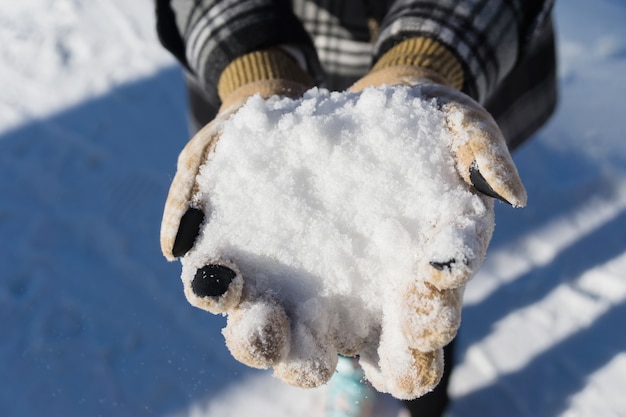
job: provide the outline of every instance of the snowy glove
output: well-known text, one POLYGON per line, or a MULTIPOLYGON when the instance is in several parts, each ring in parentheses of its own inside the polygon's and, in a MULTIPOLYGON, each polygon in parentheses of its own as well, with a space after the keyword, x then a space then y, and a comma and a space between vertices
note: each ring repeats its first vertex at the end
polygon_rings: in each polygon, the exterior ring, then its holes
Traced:
POLYGON ((223 334, 233 357, 252 367, 273 368, 277 378, 300 387, 316 387, 326 382, 333 375, 338 355, 357 356, 374 387, 400 398, 415 398, 434 388, 442 374, 442 347, 453 338, 459 325, 462 285, 480 265, 493 227, 493 199, 473 190, 461 178, 450 150, 457 138, 448 130, 445 113, 420 95, 420 88, 397 86, 386 88, 367 88, 359 93, 331 93, 313 88, 297 100, 253 97, 224 123, 220 139, 195 178, 192 202, 206 220, 194 228, 200 233, 182 259, 182 279, 189 302, 210 312, 229 315, 223 334))
MULTIPOLYGON (((195 199, 198 190, 196 180, 199 170, 215 147, 220 137, 224 122, 244 104, 249 97, 256 95, 266 98, 274 96, 297 97, 313 85, 310 78, 284 51, 277 49, 271 49, 247 54, 232 62, 224 71, 219 80, 218 92, 223 101, 215 119, 199 131, 188 143, 179 155, 176 175, 172 182, 166 202, 161 226, 160 241, 163 254, 170 262, 182 256, 192 248, 204 218, 204 204, 195 199)), ((190 288, 186 288, 189 297, 194 298, 190 288)))
POLYGON ((462 70, 451 53, 432 39, 414 38, 405 41, 393 48, 379 60, 370 73, 352 86, 349 91, 359 92, 368 87, 375 87, 383 85, 398 85, 421 86, 421 94, 425 100, 435 100, 438 106, 448 114, 449 127, 459 138, 455 152, 459 173, 468 184, 484 194, 497 198, 515 207, 523 207, 526 203, 526 193, 510 155, 504 137, 492 116, 477 102, 459 91, 463 82, 462 70))
MULTIPOLYGON (((462 231, 465 226, 463 217, 448 225, 440 224, 432 229, 430 240, 434 242, 448 240, 455 235, 466 241, 469 247, 479 247, 471 254, 455 254, 453 247, 447 255, 444 250, 431 255, 430 268, 422 268, 405 294, 398 294, 399 310, 398 318, 383 325, 381 343, 385 343, 386 333, 396 334, 396 349, 398 356, 381 358, 379 354, 361 355, 361 362, 367 377, 377 389, 393 393, 397 396, 409 398, 420 394, 436 385, 442 371, 441 359, 442 348, 454 338, 460 324, 463 291, 466 283, 479 268, 493 230, 493 213, 487 210, 475 229, 462 231)), ((405 41, 393 48, 380 59, 370 73, 352 86, 349 91, 362 92, 365 88, 392 85, 411 86, 424 101, 433 102, 446 116, 447 126, 453 138, 450 149, 458 172, 468 189, 483 195, 499 199, 515 207, 526 205, 526 194, 501 132, 493 118, 480 104, 459 91, 463 83, 463 76, 460 66, 450 52, 432 39, 414 38, 405 41)), ((431 181, 443 181, 440 177, 431 181)))
MULTIPOLYGON (((463 111, 476 104, 454 90, 431 82, 446 77, 426 69, 397 72, 396 65, 378 69, 345 93, 308 92, 299 100, 264 99, 275 94, 298 98, 306 84, 279 81, 244 84, 224 100, 224 110, 187 145, 181 156, 165 209, 161 235, 162 250, 169 260, 183 256, 182 280, 189 303, 215 314, 229 315, 223 334, 233 356, 250 367, 273 368, 277 377, 295 386, 312 387, 325 383, 333 374, 339 354, 359 357, 367 377, 376 388, 400 398, 416 398, 434 388, 443 372, 442 347, 450 341, 459 327, 463 285, 481 264, 493 227, 493 200, 476 190, 487 191, 515 205, 523 205, 523 189, 509 159, 519 190, 509 191, 494 180, 491 162, 500 163, 501 155, 485 159, 485 150, 507 151, 494 145, 499 137, 480 139, 480 134, 493 120, 465 120, 463 111), (414 176, 396 170, 396 156, 388 154, 394 138, 386 138, 384 126, 367 124, 381 114, 393 117, 396 109, 408 120, 414 113, 412 108, 393 109, 394 105, 415 99, 435 103, 447 116, 447 130, 456 133, 449 148, 414 159, 418 163, 430 164, 437 174, 418 169, 412 159, 404 159, 414 176), (384 84, 419 85, 404 91, 365 88, 384 84), (420 214, 422 202, 431 206, 431 219, 420 214), (465 159, 467 143, 482 145, 465 159), (236 186, 220 182, 222 175, 235 179, 236 186), (241 104, 261 87, 261 96, 241 104), (419 188, 432 178, 438 187, 419 188), (438 159, 452 161, 451 150, 456 162, 437 164, 438 159), (375 133, 367 142, 359 136, 375 133)), ((424 148, 409 138, 416 155, 424 148)))
MULTIPOLYGON (((161 227, 161 246, 164 256, 171 261, 184 256, 193 249, 198 249, 196 244, 204 226, 210 223, 210 210, 205 199, 200 198, 198 179, 200 170, 208 161, 222 134, 224 124, 252 95, 265 99, 278 96, 296 98, 312 86, 312 80, 289 55, 279 48, 252 53, 242 56, 227 67, 220 78, 218 89, 222 104, 217 117, 198 132, 188 143, 179 155, 176 175, 172 182, 166 202, 161 227)), ((204 259, 202 265, 183 268, 182 278, 185 294, 190 304, 215 314, 228 314, 228 326, 224 332, 228 346, 235 358, 244 363, 257 368, 266 368, 277 362, 289 348, 289 320, 283 308, 268 294, 259 294, 248 292, 241 273, 232 260, 220 257, 204 259), (260 328, 252 328, 248 319, 265 324, 260 328)), ((255 182, 255 177, 248 177, 251 182, 255 182)))

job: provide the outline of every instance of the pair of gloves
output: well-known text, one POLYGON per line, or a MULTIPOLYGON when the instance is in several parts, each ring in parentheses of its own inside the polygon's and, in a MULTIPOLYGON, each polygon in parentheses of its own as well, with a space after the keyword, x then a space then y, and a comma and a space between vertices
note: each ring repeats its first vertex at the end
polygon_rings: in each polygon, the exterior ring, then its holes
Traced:
MULTIPOLYGON (((433 100, 447 116, 447 128, 460 138, 452 152, 458 173, 469 190, 482 196, 488 207, 494 197, 517 207, 525 205, 526 195, 501 132, 493 119, 481 105, 459 91, 463 83, 463 71, 455 58, 445 47, 430 39, 415 38, 403 41, 382 56, 369 73, 349 88, 349 93, 359 93, 367 88, 388 85, 418 86, 423 100, 433 100)), ((218 90, 223 103, 215 119, 194 136, 180 154, 176 173, 166 203, 161 229, 161 244, 164 255, 169 261, 181 257, 191 250, 208 216, 198 196, 197 174, 216 146, 225 122, 252 96, 257 94, 266 99, 276 95, 296 99, 313 86, 311 79, 288 53, 276 47, 242 56, 229 65, 220 78, 218 90)), ((332 375, 335 366, 310 357, 299 358, 289 354, 293 345, 290 330, 297 325, 279 302, 267 297, 252 296, 246 289, 246 281, 254 278, 243 276, 231 261, 217 259, 194 271, 183 272, 184 293, 191 304, 215 314, 228 314, 227 325, 223 332, 228 348, 237 360, 256 368, 274 368, 275 375, 289 384, 304 387, 313 387, 325 383, 332 375)), ((463 291, 466 283, 479 267, 490 239, 494 222, 491 218, 488 226, 474 237, 483 246, 474 259, 431 260, 429 268, 420 270, 419 285, 412 286, 407 294, 398 294, 398 303, 404 303, 407 318, 400 327, 412 358, 405 364, 406 372, 385 372, 385 363, 395 359, 379 357, 379 363, 363 364, 367 377, 379 391, 389 392, 398 398, 409 399, 423 395, 435 387, 443 373, 442 348, 455 337, 460 324, 463 291), (433 305, 439 306, 437 312, 430 309, 433 305), (425 328, 414 323, 428 323, 425 328)), ((336 352, 350 356, 362 352, 336 352)), ((321 344, 326 335, 319 335, 321 344)))

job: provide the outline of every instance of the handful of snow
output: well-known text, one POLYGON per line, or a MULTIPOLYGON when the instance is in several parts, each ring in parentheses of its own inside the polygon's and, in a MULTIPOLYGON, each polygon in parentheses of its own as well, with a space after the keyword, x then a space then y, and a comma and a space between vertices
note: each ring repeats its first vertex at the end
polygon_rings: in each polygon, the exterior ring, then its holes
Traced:
POLYGON ((193 248, 184 256, 182 277, 190 302, 215 313, 228 314, 228 323, 223 332, 234 358, 255 367, 274 367, 275 375, 293 385, 308 387, 321 385, 331 377, 339 354, 358 357, 369 381, 378 389, 401 398, 415 398, 436 386, 442 372, 441 348, 455 336, 459 325, 463 286, 481 264, 493 227, 492 200, 476 193, 458 175, 453 151, 458 140, 447 127, 446 114, 431 101, 420 97, 420 87, 368 88, 361 93, 333 93, 313 88, 299 100, 253 97, 223 124, 221 138, 198 174, 194 204, 204 210, 206 218, 193 248), (197 294, 198 279, 223 281, 225 294, 197 294), (233 275, 223 277, 206 269, 206 265, 221 265, 233 275))

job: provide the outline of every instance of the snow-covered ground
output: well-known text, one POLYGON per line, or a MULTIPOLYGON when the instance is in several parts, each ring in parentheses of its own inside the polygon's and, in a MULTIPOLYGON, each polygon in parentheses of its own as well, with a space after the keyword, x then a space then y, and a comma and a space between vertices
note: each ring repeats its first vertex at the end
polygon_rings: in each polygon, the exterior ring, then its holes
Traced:
MULTIPOLYGON (((287 387, 266 373, 245 368, 229 356, 220 333, 224 320, 191 307, 182 295, 179 264, 167 264, 159 252, 158 234, 161 212, 178 153, 186 141, 185 101, 179 69, 156 41, 150 0, 25 0, 0 2, 0 247, 0 416, 267 416, 304 415, 318 403, 323 390, 306 391, 287 387)), ((560 61, 561 101, 557 114, 535 139, 516 152, 515 158, 530 195, 528 207, 518 211, 498 203, 496 231, 483 269, 468 288, 457 368, 452 383, 453 415, 605 417, 626 416, 626 326, 626 140, 623 133, 626 87, 626 3, 620 0, 562 0, 556 3, 560 61)))

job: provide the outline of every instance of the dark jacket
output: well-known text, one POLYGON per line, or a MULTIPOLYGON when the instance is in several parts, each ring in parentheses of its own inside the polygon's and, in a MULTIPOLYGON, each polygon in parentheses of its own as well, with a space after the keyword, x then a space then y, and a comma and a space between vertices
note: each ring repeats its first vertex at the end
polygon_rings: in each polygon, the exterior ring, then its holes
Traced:
POLYGON ((289 45, 295 47, 305 56, 308 70, 320 86, 332 89, 343 89, 365 74, 378 57, 406 38, 421 36, 434 38, 452 50, 463 67, 465 77, 463 91, 485 105, 498 121, 511 148, 518 145, 544 123, 553 111, 556 101, 555 60, 554 42, 550 14, 554 0, 264 0, 156 0, 157 26, 160 41, 183 63, 195 87, 191 101, 204 100, 204 122, 210 121, 220 104, 216 89, 218 79, 225 67, 235 58, 249 52, 275 45, 289 45))

